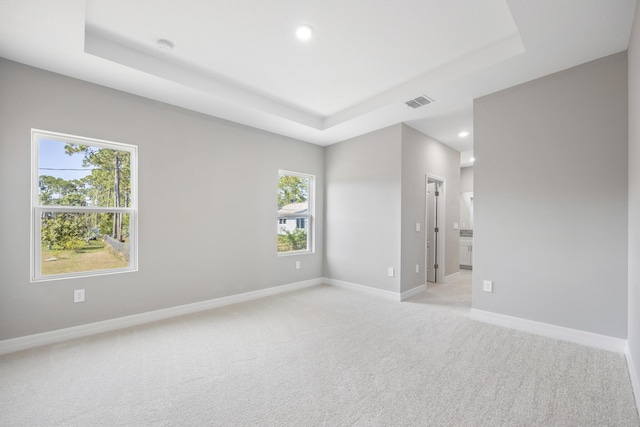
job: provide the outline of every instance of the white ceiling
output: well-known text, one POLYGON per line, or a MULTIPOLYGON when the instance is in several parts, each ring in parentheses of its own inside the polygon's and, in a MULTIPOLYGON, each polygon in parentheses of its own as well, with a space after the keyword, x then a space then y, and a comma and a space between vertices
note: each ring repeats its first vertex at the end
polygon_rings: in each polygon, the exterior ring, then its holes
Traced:
POLYGON ((0 0, 0 55, 5 58, 324 146, 402 121, 462 152, 472 150, 473 134, 463 139, 457 135, 461 130, 472 131, 472 99, 627 48, 636 0, 402 0, 394 3, 388 0, 214 0, 0 0), (305 43, 295 39, 294 32, 298 24, 308 24, 316 30, 313 38, 305 43), (435 100, 432 104, 413 110, 403 102, 424 94, 435 100), (170 40, 175 47, 168 52, 157 47, 158 39, 170 40))

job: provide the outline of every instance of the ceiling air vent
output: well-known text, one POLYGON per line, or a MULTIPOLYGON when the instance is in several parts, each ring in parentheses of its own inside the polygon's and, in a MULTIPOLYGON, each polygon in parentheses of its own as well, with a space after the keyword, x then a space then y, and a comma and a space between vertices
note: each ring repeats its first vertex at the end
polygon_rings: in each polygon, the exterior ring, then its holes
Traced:
POLYGON ((415 109, 433 102, 434 101, 425 95, 423 95, 413 99, 406 102, 405 102, 408 106, 415 109))

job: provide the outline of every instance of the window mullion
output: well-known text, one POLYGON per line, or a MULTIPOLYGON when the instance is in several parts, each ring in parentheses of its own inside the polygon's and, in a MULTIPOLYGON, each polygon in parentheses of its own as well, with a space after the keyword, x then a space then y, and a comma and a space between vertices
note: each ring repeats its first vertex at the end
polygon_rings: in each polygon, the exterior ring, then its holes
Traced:
POLYGON ((128 213, 132 213, 135 209, 128 207, 98 207, 76 206, 45 205, 39 205, 35 207, 42 212, 74 212, 97 213, 111 213, 115 212, 128 213))

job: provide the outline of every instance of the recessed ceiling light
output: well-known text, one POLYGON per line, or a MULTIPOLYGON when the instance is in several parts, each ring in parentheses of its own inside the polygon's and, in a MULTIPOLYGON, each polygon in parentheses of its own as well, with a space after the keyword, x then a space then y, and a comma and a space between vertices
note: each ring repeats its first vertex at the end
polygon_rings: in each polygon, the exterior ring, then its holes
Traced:
POLYGON ((470 133, 467 131, 463 131, 458 134, 458 136, 463 138, 469 135, 470 133))
POLYGON ((171 51, 173 48, 173 43, 170 42, 170 41, 162 39, 161 39, 157 41, 157 45, 160 50, 169 51, 171 51))
POLYGON ((312 37, 313 33, 313 28, 308 25, 301 25, 297 27, 296 31, 296 35, 300 40, 304 41, 308 40, 312 37))

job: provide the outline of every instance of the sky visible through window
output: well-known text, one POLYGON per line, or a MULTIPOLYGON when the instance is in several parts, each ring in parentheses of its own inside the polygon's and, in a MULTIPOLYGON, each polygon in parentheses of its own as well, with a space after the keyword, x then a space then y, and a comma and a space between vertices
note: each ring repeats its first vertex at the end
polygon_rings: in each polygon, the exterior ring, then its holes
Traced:
POLYGON ((67 155, 64 149, 66 142, 48 139, 44 139, 40 141, 39 154, 39 176, 46 175, 59 178, 66 180, 80 179, 91 174, 91 167, 83 167, 82 162, 84 155, 81 153, 75 153, 71 155, 67 155))

